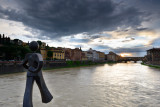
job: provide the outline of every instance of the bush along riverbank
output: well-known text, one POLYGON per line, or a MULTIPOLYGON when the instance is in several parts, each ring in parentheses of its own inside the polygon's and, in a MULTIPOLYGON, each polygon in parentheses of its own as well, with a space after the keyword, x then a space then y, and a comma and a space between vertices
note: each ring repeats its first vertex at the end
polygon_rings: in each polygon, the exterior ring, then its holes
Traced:
POLYGON ((154 68, 160 69, 160 65, 155 65, 147 64, 143 62, 140 64, 147 66, 154 68))
MULTIPOLYGON (((68 68, 79 67, 86 66, 90 66, 95 65, 108 63, 105 61, 100 61, 102 62, 98 61, 100 62, 86 61, 67 61, 63 64, 61 65, 63 66, 56 66, 52 64, 52 65, 44 67, 43 70, 50 70, 55 69, 68 68)), ((111 62, 110 61, 110 63, 111 63, 111 62)))

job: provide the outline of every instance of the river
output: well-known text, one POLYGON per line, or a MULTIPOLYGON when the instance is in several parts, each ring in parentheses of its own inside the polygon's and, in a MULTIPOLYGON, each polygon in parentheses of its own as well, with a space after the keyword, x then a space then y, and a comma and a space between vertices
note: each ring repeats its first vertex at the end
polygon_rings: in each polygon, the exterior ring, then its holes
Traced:
MULTIPOLYGON (((42 104, 40 93, 36 84, 34 84, 33 97, 33 103, 34 107, 160 107, 160 69, 151 68, 147 66, 142 65, 139 63, 120 63, 116 64, 104 64, 95 66, 85 67, 58 69, 50 70, 43 72, 46 83, 54 98, 50 103, 46 104, 42 104)), ((26 73, 24 72, 22 73, 8 74, 0 76, 0 107, 22 107, 23 98, 25 87, 26 77, 26 73)))

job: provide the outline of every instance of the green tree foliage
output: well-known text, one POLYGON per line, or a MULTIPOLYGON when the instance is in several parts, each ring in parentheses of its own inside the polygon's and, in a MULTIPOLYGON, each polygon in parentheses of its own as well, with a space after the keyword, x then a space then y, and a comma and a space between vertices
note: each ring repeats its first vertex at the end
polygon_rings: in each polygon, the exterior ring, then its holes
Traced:
POLYGON ((70 66, 80 66, 85 65, 85 61, 84 63, 81 63, 81 61, 66 61, 67 65, 70 66))
POLYGON ((40 53, 40 51, 42 43, 39 39, 38 41, 37 41, 39 45, 39 50, 38 48, 37 52, 40 53))
POLYGON ((74 64, 74 62, 72 61, 66 61, 67 65, 69 66, 73 66, 74 64))
POLYGON ((47 43, 47 46, 45 47, 48 51, 50 48, 47 43))
POLYGON ((52 51, 48 51, 47 54, 47 58, 48 56, 51 60, 51 57, 53 57, 53 52, 52 51))
POLYGON ((75 65, 79 66, 81 63, 80 61, 75 61, 75 65))
POLYGON ((39 41, 37 41, 40 47, 42 44, 42 42, 38 40, 39 41))
POLYGON ((57 58, 54 58, 54 60, 57 60, 57 58))
POLYGON ((24 59, 25 55, 26 54, 31 52, 31 51, 28 46, 22 47, 24 46, 15 45, 11 44, 13 45, 8 45, 0 47, 0 51, 1 49, 0 54, 2 55, 3 53, 4 57, 3 55, 3 60, 12 60, 14 59, 19 60, 17 59, 21 60, 19 59, 24 59))

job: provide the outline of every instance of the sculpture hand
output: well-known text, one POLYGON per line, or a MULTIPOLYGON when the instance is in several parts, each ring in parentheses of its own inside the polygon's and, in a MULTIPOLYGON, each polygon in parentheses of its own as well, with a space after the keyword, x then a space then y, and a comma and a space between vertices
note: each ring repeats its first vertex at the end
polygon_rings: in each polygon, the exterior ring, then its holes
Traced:
POLYGON ((26 53, 25 59, 24 59, 22 64, 24 67, 24 68, 28 69, 29 66, 27 65, 28 61, 28 57, 32 54, 29 53, 27 55, 26 53))
POLYGON ((34 72, 35 68, 31 66, 30 65, 28 69, 30 72, 34 72))

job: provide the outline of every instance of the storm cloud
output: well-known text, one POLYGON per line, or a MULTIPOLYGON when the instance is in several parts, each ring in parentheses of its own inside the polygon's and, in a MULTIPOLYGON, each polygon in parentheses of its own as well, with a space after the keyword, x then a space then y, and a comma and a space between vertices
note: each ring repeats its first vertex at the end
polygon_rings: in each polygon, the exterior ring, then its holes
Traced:
POLYGON ((85 32, 92 33, 90 34, 100 32, 108 30, 114 30, 121 26, 130 27, 128 26, 134 27, 139 26, 144 19, 144 15, 145 13, 133 7, 126 7, 118 3, 116 3, 110 0, 22 0, 14 0, 17 5, 19 9, 9 8, 4 8, 2 5, 0 8, 0 18, 17 21, 22 22, 23 24, 28 26, 34 29, 38 29, 41 33, 45 34, 46 33, 50 38, 54 37, 58 37, 76 34, 85 32))
POLYGON ((60 46, 73 48, 82 46, 81 47, 86 50, 90 48, 105 52, 113 51, 118 53, 125 52, 144 52, 148 49, 154 47, 158 47, 160 44, 159 38, 160 24, 159 14, 160 10, 159 6, 160 2, 159 0, 96 0, 0 0, 0 32, 4 33, 13 39, 15 38, 24 39, 25 42, 35 40, 41 40, 52 46, 58 47, 60 46))

